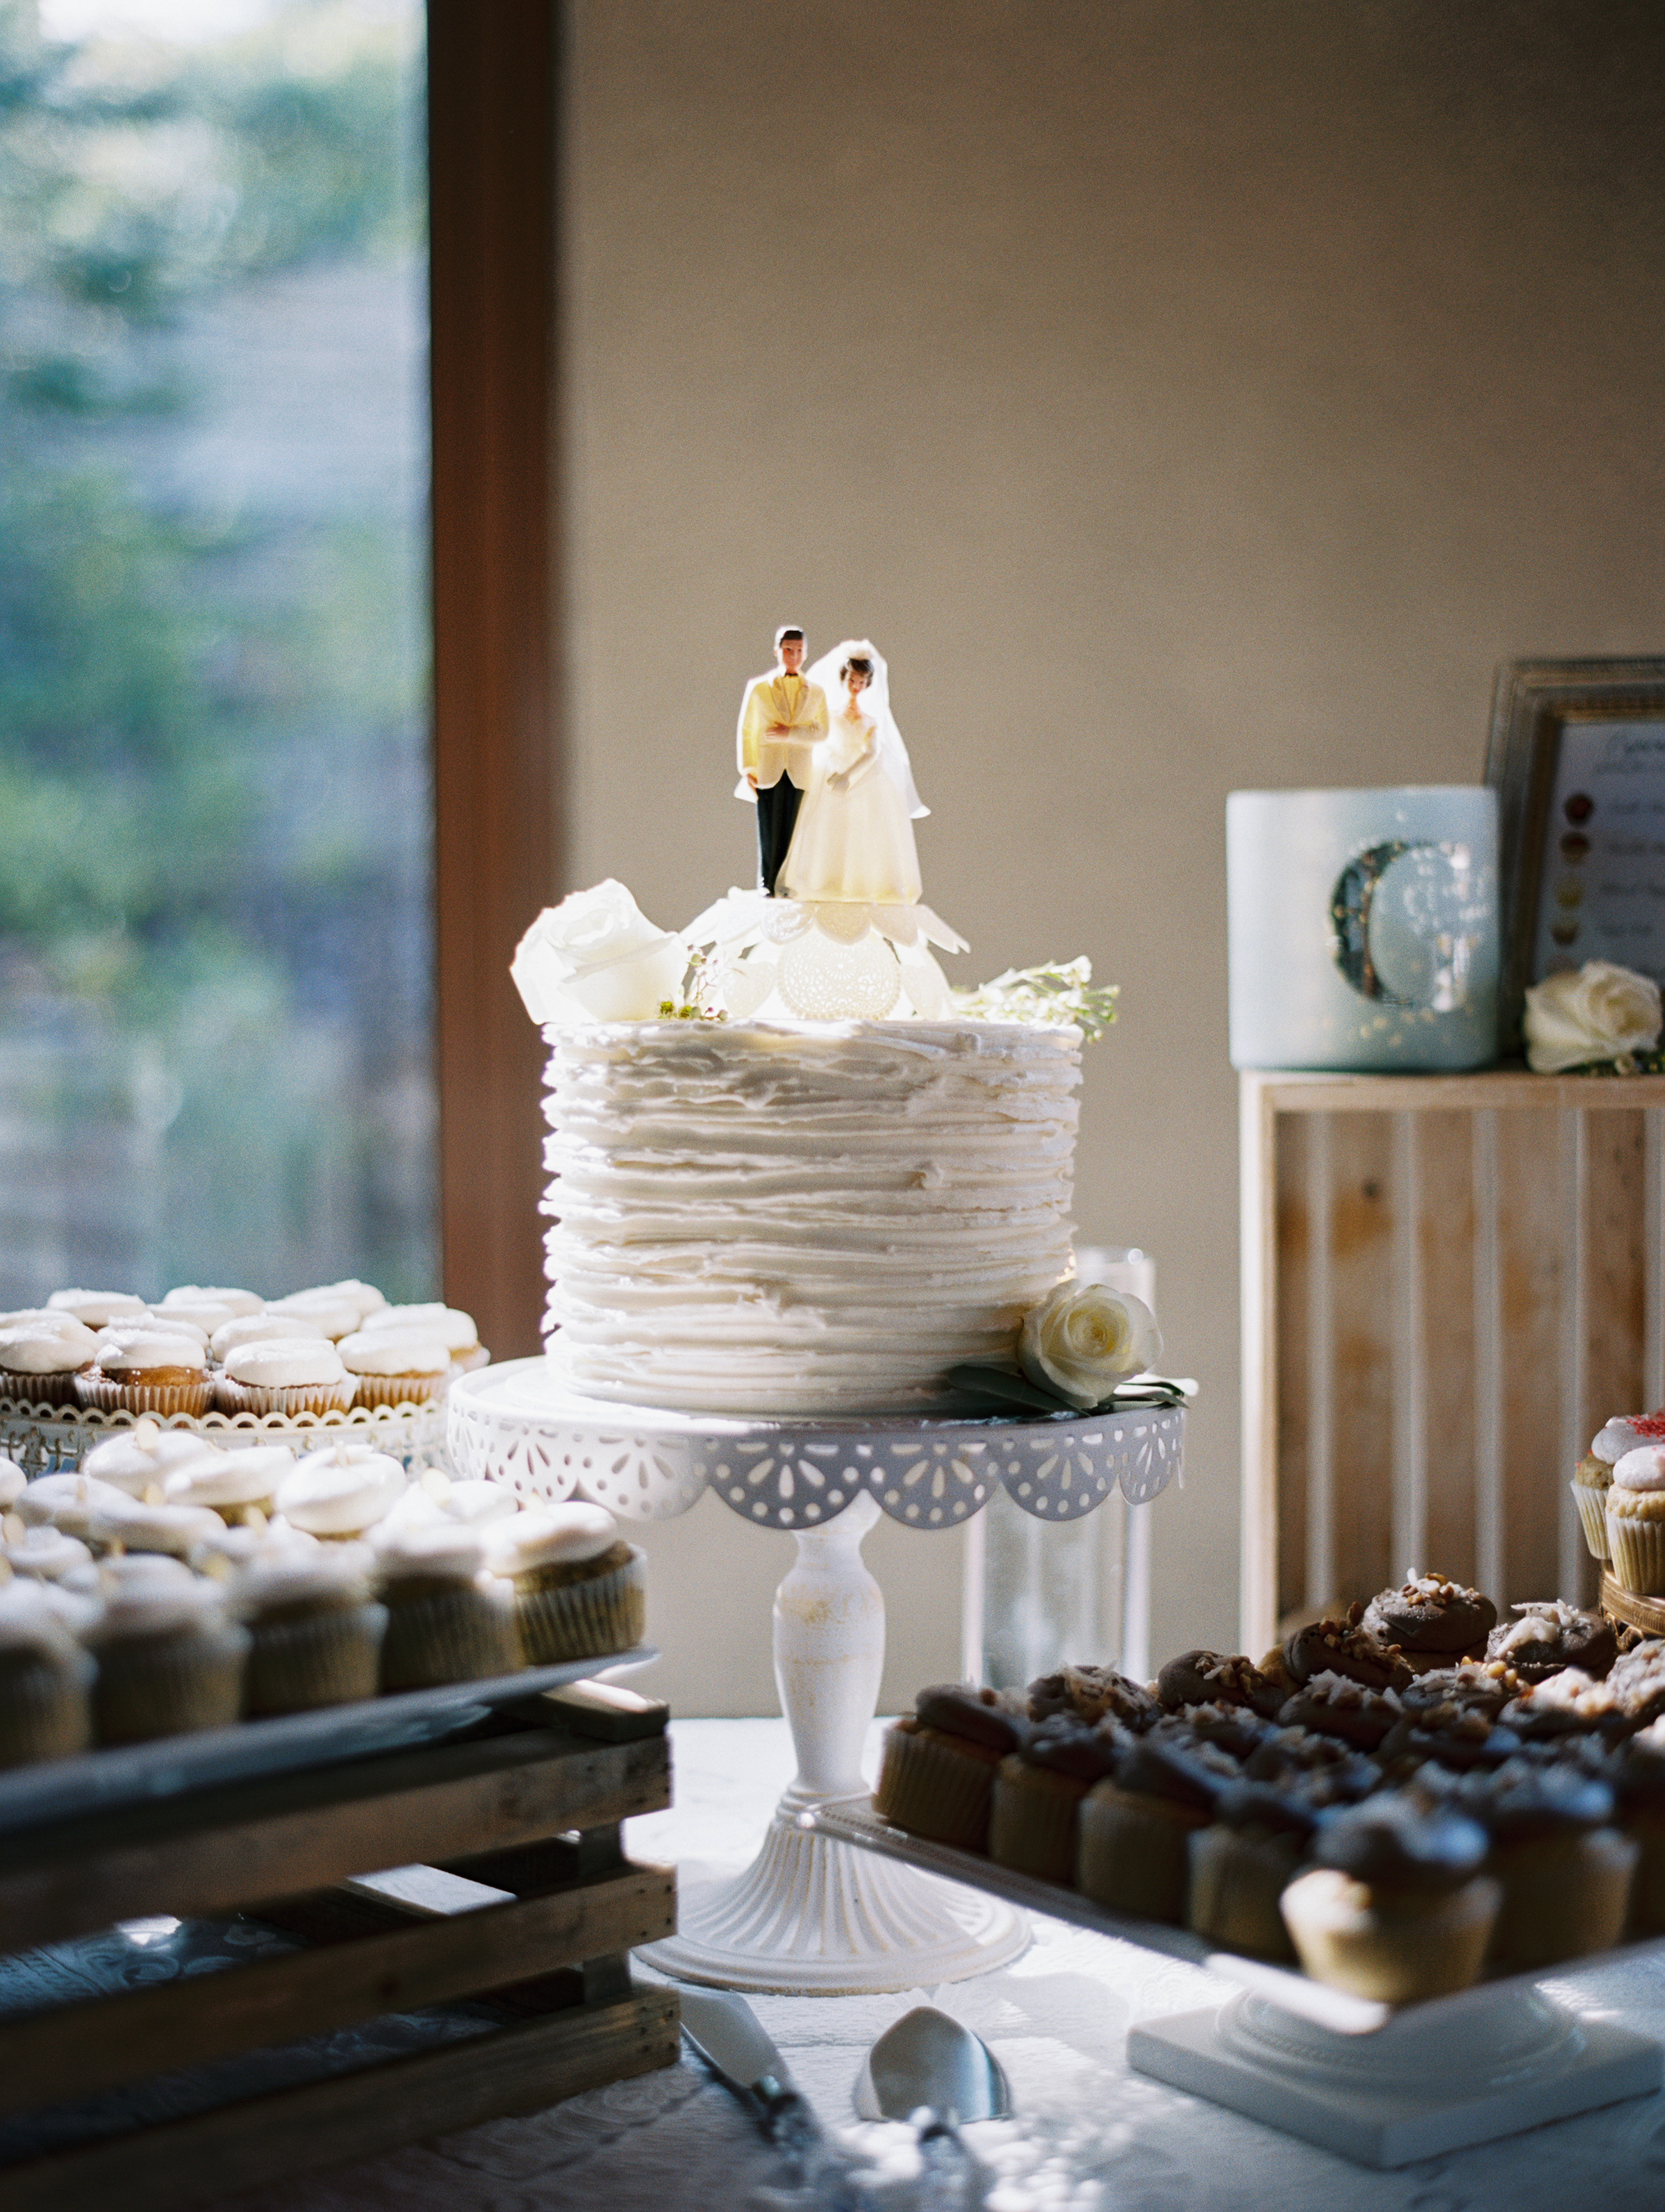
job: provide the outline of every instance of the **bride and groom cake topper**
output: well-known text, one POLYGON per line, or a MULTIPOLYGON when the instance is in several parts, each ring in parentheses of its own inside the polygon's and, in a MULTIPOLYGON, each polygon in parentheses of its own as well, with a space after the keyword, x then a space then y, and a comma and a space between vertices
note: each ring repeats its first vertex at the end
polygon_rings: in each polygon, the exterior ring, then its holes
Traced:
POLYGON ((736 733, 739 778, 734 795, 757 805, 760 887, 766 895, 817 902, 857 902, 903 907, 918 902, 922 887, 910 821, 927 813, 913 783, 908 755, 890 710, 887 664, 868 640, 848 640, 805 670, 805 639, 802 628, 784 624, 775 634, 776 667, 747 684, 736 733))

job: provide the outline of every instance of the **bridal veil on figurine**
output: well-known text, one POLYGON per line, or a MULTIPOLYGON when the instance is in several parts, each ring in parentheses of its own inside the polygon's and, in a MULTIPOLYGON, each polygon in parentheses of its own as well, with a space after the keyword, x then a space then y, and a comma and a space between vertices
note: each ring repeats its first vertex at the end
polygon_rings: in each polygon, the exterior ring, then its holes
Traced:
POLYGON ((776 634, 777 671, 748 685, 737 736, 741 777, 735 795, 758 803, 759 891, 732 890, 690 925, 684 939, 705 957, 700 995, 706 1004, 736 1018, 879 1019, 887 1016, 939 1020, 950 1008, 949 987, 929 948, 964 951, 964 940, 921 901, 921 880, 911 823, 927 813, 914 784, 908 757, 890 708, 888 665, 869 640, 849 639, 804 670, 804 633, 788 625, 776 634))

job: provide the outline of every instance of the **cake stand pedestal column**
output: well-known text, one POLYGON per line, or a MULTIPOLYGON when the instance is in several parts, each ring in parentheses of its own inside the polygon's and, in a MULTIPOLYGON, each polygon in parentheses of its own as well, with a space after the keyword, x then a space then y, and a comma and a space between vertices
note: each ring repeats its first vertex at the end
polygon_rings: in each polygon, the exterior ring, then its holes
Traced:
POLYGON ((740 1521, 791 1532, 798 1554, 774 1601, 774 1655, 781 1699, 793 1733, 799 1767, 750 1869, 736 1880, 684 1894, 678 1936, 641 1954, 651 1966, 679 1978, 756 1990, 822 1994, 896 1991, 967 1978, 1006 1963, 1026 1946, 1029 1923, 1020 1908, 968 1886, 876 1859, 839 1838, 814 1832, 817 1811, 868 1799, 858 1760, 876 1706, 884 1656, 884 1598, 860 1558, 860 1543, 883 1512, 905 1527, 946 1532, 972 1518, 1000 1488, 1024 1511, 1054 1523, 1093 1512, 1116 1488, 1133 1504, 1152 1499, 1180 1474, 1184 1413, 1174 1406, 1136 1406, 1087 1415, 942 1414, 786 1419, 685 1413, 592 1401, 562 1389, 540 1359, 482 1368, 451 1389, 447 1448, 456 1476, 502 1481, 531 1503, 581 1496, 632 1522, 675 1517, 711 1489, 740 1521))
POLYGON ((796 1533, 798 1559, 778 1587, 773 1607, 775 1674, 799 1761, 796 1778, 779 1802, 757 1859, 738 1879, 686 1893, 680 1905, 678 1934, 641 1952, 645 1963, 679 1978, 742 1989, 843 1993, 887 1991, 931 1986, 987 1972, 1017 1956, 1029 1942, 1029 1921, 1017 1908, 859 1852, 805 1824, 818 1808, 868 1798, 859 1762, 863 1737, 875 1711, 885 1647, 883 1593, 860 1559, 860 1543, 880 1516, 877 1501, 863 1492, 832 1522, 796 1533))

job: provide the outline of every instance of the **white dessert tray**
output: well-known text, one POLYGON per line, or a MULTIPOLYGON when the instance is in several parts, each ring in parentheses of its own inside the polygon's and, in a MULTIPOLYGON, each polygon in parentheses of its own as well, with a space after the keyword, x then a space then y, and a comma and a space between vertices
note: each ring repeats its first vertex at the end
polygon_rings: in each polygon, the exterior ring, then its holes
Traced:
POLYGON ((43 1826, 139 1803, 310 1767, 324 1767, 438 1742, 465 1734, 495 1712, 545 1691, 649 1663, 659 1656, 656 1648, 643 1644, 619 1653, 520 1670, 502 1676, 436 1686, 291 1715, 251 1718, 222 1727, 0 1771, 0 1842, 43 1826))
POLYGON ((979 1855, 915 1838, 884 1821, 864 1800, 806 1811, 802 1824, 815 1832, 1003 1899, 1009 1904, 1187 1960, 1237 1986, 1239 1994, 1223 2006, 1140 2022, 1129 2030, 1128 2061, 1135 2069, 1374 2167, 1395 2167, 1665 2087, 1665 2049, 1609 2021, 1582 2018, 1544 1996, 1535 1983, 1617 1956, 1665 1955, 1665 1938, 1652 1938, 1552 1967, 1492 1977, 1465 1991, 1396 2007, 1328 1987, 1291 1969, 1220 1951, 1188 1929, 1114 1912, 1073 1889, 1006 1869, 979 1855))

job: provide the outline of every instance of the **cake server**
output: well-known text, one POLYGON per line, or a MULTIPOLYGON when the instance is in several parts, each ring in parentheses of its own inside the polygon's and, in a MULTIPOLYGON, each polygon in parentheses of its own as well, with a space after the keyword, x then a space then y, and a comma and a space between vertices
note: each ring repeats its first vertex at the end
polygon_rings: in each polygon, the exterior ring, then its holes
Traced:
POLYGON ((808 2103, 792 2085, 789 2071, 750 2004, 736 1993, 684 1986, 679 1989, 682 2033, 714 2072, 753 2111, 765 2137, 801 2160, 820 2145, 820 2130, 808 2103))
POLYGON ((915 2007, 878 2038, 868 2052, 852 2091, 856 2112, 866 2120, 908 2120, 923 2106, 945 2117, 951 2124, 1008 2116, 1012 2108, 1009 2084, 999 2061, 974 2032, 934 2007, 915 2007))

